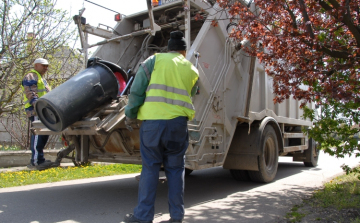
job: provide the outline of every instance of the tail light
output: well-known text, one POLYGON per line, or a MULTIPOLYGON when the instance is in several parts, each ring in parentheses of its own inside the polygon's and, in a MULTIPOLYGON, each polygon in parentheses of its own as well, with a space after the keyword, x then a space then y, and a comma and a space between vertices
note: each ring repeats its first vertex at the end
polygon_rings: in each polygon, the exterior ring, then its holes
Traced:
POLYGON ((122 17, 123 16, 119 13, 115 15, 115 21, 119 22, 120 20, 121 22, 122 17))

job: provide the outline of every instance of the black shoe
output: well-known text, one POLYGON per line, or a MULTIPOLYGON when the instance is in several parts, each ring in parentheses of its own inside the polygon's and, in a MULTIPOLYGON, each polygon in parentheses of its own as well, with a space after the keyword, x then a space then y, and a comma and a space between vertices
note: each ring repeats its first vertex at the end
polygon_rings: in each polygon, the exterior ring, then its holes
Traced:
POLYGON ((37 165, 35 165, 35 169, 38 170, 44 170, 48 169, 52 167, 54 167, 54 162, 52 162, 49 160, 45 160, 45 161, 37 165))
POLYGON ((152 221, 142 221, 138 219, 132 214, 127 214, 124 218, 124 220, 120 223, 152 223, 152 221))
POLYGON ((27 168, 31 170, 36 170, 36 166, 31 163, 27 165, 27 168))

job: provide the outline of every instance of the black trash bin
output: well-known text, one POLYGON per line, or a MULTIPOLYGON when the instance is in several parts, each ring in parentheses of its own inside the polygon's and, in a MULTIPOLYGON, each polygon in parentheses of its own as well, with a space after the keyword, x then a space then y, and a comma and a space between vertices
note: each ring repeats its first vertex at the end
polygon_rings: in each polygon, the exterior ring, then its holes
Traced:
POLYGON ((87 68, 65 82, 37 100, 35 105, 35 109, 39 118, 44 125, 51 130, 57 132, 61 132, 70 125, 81 119, 85 115, 89 112, 107 102, 109 102, 117 97, 119 88, 117 80, 111 69, 103 63, 94 60, 87 68))

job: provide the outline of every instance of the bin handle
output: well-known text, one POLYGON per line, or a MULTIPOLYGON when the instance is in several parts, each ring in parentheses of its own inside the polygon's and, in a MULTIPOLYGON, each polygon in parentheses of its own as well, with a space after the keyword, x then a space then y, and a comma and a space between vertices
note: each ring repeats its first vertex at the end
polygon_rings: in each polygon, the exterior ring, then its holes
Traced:
POLYGON ((93 88, 97 88, 96 89, 97 93, 99 91, 97 89, 100 89, 101 90, 101 94, 98 95, 101 96, 105 96, 105 92, 101 84, 100 83, 99 81, 98 83, 94 84, 93 88))
POLYGON ((126 91, 131 83, 133 79, 133 77, 132 75, 128 82, 126 86, 122 92, 121 91, 120 97, 123 96, 123 95, 126 91))

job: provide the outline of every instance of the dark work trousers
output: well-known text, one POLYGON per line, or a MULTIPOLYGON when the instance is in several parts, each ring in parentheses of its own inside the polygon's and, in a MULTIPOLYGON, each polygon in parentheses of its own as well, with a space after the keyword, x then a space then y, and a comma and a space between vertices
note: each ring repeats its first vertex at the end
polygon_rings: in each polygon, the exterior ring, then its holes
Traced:
MULTIPOLYGON (((45 161, 44 154, 43 150, 48 140, 49 136, 47 135, 36 135, 32 133, 31 132, 30 148, 32 153, 31 158, 31 164, 36 165, 43 163, 45 161)), ((31 122, 31 123, 36 120, 39 120, 37 116, 31 116, 29 118, 31 122)))
POLYGON ((164 165, 165 173, 167 178, 168 188, 168 201, 170 217, 177 220, 183 219, 184 215, 184 165, 185 153, 189 143, 186 117, 178 117, 170 120, 147 120, 142 122, 140 133, 140 146, 142 162, 142 170, 139 184, 138 199, 138 204, 134 211, 134 216, 138 219, 144 221, 152 221, 154 217, 154 206, 156 195, 157 186, 159 179, 159 172, 162 164, 164 165))

